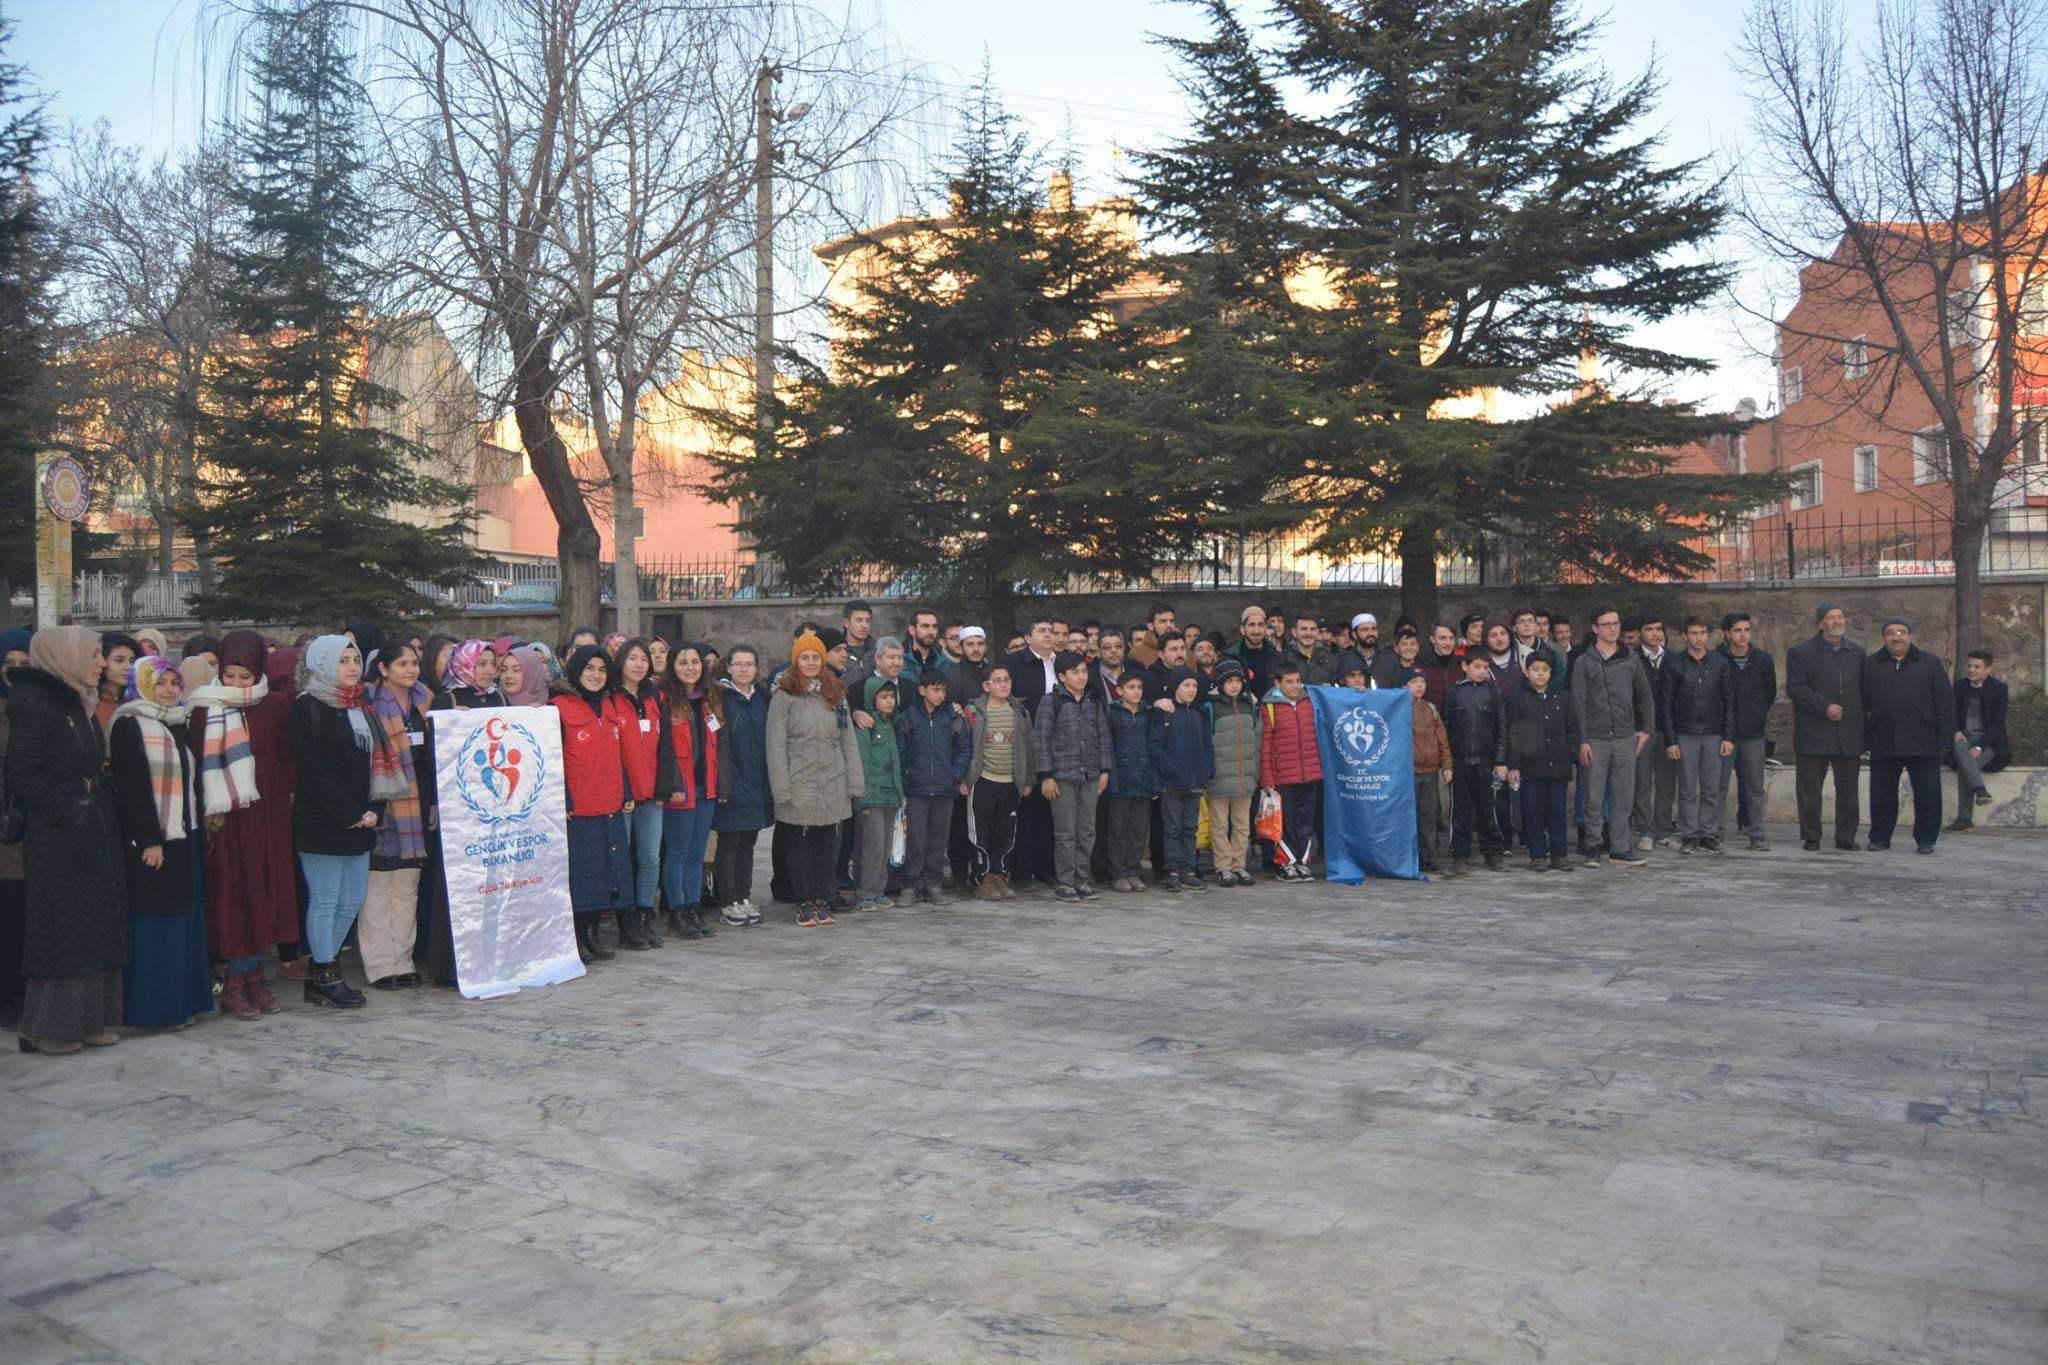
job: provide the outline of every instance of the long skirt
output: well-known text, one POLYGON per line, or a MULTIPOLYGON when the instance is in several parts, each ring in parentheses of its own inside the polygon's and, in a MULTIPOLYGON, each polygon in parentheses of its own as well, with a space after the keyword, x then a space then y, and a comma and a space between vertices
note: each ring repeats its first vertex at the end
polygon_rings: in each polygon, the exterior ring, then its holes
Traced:
POLYGON ((170 913, 135 913, 131 915, 132 960, 125 979, 123 1022, 130 1027, 177 1027, 214 1008, 207 942, 207 910, 201 884, 202 860, 192 857, 188 909, 170 913))
POLYGON ((80 1042, 119 1023, 122 1005, 122 969, 113 968, 82 975, 56 978, 31 978, 26 982, 25 1008, 17 1031, 24 1037, 42 1040, 80 1042))

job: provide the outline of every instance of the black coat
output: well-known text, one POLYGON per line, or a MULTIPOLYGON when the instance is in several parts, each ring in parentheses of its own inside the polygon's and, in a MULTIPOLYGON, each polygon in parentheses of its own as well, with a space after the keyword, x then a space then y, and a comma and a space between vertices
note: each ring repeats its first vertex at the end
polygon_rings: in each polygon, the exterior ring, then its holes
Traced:
MULTIPOLYGON (((1998 771, 2011 763, 2012 752, 2007 730, 2007 719, 2009 708, 2009 688, 2000 678, 1988 677, 1979 692, 1981 716, 1985 731, 1980 745, 1987 757, 1981 765, 1983 771, 1998 771)), ((1966 678, 1954 682, 1954 732, 1964 732, 1969 698, 1975 690, 1966 678)))
POLYGON ((1044 672, 1044 666, 1037 656, 1027 648, 1002 657, 1002 662, 1012 676, 1012 700, 1023 707, 1025 712, 1035 717, 1038 705, 1048 693, 1044 672))
MULTIPOLYGON (((196 799, 187 802, 185 817, 187 832, 182 838, 166 842, 152 787, 140 724, 133 716, 116 717, 110 732, 110 771, 125 844, 126 877, 132 914, 141 915, 191 914, 195 908, 193 858, 203 856, 196 799), (163 852, 161 867, 152 870, 142 860, 142 851, 160 845, 163 852)), ((168 726, 188 771, 195 760, 189 749, 185 725, 168 726)))
POLYGON ((1829 648, 1820 632, 1788 649, 1785 692, 1794 709, 1794 754, 1835 757, 1859 757, 1864 751, 1864 711, 1861 683, 1864 649, 1846 636, 1838 648, 1829 648), (1826 713, 1830 705, 1842 706, 1841 720, 1829 720, 1826 713))
POLYGON ((1568 780, 1574 775, 1579 744, 1575 713, 1568 691, 1552 683, 1543 694, 1526 685, 1506 697, 1505 705, 1508 728, 1508 766, 1525 778, 1568 780))
MULTIPOLYGON (((1647 651, 1639 647, 1636 652, 1650 683, 1654 716, 1653 739, 1660 747, 1667 744, 1661 737, 1667 733, 1669 725, 1663 675, 1680 650, 1666 649, 1658 661, 1653 664, 1647 651)), ((1561 690, 1568 690, 1556 681, 1556 670, 1553 669, 1552 687, 1561 690)))
POLYGON ((964 657, 947 663, 948 702, 965 709, 983 697, 985 680, 992 665, 991 661, 985 654, 983 660, 977 663, 964 657))
POLYGON ((117 813, 101 767, 101 731, 75 691, 61 679, 37 668, 19 667, 11 676, 8 704, 12 731, 6 756, 7 790, 24 812, 25 908, 21 972, 31 979, 65 978, 127 967, 130 957, 127 894, 117 813))
POLYGON ((1731 740, 1735 737, 1729 659, 1724 653, 1710 650, 1697 662, 1687 651, 1667 651, 1660 681, 1664 691, 1663 705, 1657 709, 1665 726, 1661 739, 1666 748, 1676 745, 1680 735, 1712 735, 1731 740))
POLYGON ((1499 688, 1490 682, 1475 683, 1464 679, 1450 687, 1443 710, 1443 718, 1455 762, 1463 764, 1505 765, 1508 760, 1508 730, 1505 700, 1499 688))
POLYGON ((1864 657, 1861 674, 1861 689, 1864 703, 1866 740, 1873 758, 1937 757, 1950 751, 1956 727, 1953 685, 1940 660, 1912 645, 1902 659, 1895 660, 1884 648, 1864 657))
MULTIPOLYGON (((375 829, 353 827, 367 811, 382 814, 383 802, 372 803, 369 796, 370 756, 359 745, 348 715, 308 694, 294 698, 287 722, 287 735, 297 771, 293 801, 294 850, 318 855, 353 856, 370 852, 375 843, 375 829)), ((373 725, 380 723, 366 713, 373 725)))
POLYGON ((1732 730, 1725 737, 1737 740, 1751 740, 1764 737, 1770 708, 1776 698, 1777 684, 1774 660, 1767 651, 1752 646, 1743 666, 1738 666, 1732 652, 1724 645, 1717 649, 1728 661, 1732 730))
POLYGON ((750 701, 727 680, 721 678, 723 721, 719 737, 718 795, 712 818, 713 830, 734 832, 757 831, 775 823, 774 807, 767 767, 766 730, 770 691, 757 681, 750 701))

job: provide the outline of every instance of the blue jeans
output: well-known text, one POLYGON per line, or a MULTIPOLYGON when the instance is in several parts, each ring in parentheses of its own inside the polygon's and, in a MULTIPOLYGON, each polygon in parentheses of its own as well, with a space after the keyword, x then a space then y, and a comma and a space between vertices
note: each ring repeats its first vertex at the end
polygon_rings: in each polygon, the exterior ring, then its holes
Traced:
POLYGON ((300 852, 298 858, 308 887, 307 940, 313 962, 331 965, 367 896, 370 861, 369 852, 351 856, 329 855, 300 852))
POLYGON ((633 810, 627 817, 630 850, 633 863, 636 907, 651 908, 655 903, 655 895, 662 869, 663 807, 651 800, 636 802, 633 810))
MULTIPOLYGON (((698 905, 702 900, 704 855, 716 807, 713 801, 699 800, 694 807, 682 810, 658 807, 667 839, 666 856, 662 864, 663 885, 668 905, 672 909, 698 905)), ((652 904, 651 895, 643 904, 652 904)))

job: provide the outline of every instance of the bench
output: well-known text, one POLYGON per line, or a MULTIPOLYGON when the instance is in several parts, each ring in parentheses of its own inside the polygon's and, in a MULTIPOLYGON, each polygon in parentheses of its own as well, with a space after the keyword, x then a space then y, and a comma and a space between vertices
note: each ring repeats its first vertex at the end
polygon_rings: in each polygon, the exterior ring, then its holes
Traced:
MULTIPOLYGON (((1974 807, 1972 821, 1980 828, 2041 828, 2048 825, 2048 768, 2015 766, 1984 777, 1992 799, 1991 805, 1974 807)), ((1797 823, 1795 769, 1789 766, 1767 768, 1767 818, 1774 822, 1797 823)), ((1944 824, 1955 816, 1956 788, 1954 770, 1944 767, 1942 773, 1944 824)), ((1823 824, 1832 820, 1833 784, 1831 775, 1823 781, 1823 824)), ((1860 777, 1859 803, 1866 823, 1868 818, 1868 766, 1860 777)), ((1909 785, 1901 778, 1901 819, 1910 821, 1911 799, 1909 785)))

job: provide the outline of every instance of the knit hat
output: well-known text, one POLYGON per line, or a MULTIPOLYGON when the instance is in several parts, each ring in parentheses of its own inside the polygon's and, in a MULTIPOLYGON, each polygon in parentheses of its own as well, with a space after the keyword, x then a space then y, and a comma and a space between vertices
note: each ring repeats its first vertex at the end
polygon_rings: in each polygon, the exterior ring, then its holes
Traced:
POLYGON ((1366 672, 1367 668, 1362 653, 1351 648, 1338 653, 1333 666, 1333 677, 1340 680, 1352 672, 1366 672))
POLYGON ((807 632, 798 636, 792 641, 789 657, 792 664, 806 651, 816 652, 822 658, 828 650, 817 633, 807 632))
POLYGON ((1395 686, 1400 687, 1406 686, 1409 681, 1416 679, 1426 679, 1426 675, 1421 668, 1413 666, 1407 666, 1396 671, 1394 678, 1395 686))
POLYGON ((1905 627, 1911 634, 1915 629, 1910 619, 1903 615, 1894 615, 1885 619, 1881 628, 1888 628, 1895 624, 1905 627))
POLYGON ((1816 625, 1820 624, 1830 612, 1839 609, 1838 604, 1828 601, 1822 601, 1816 605, 1813 618, 1816 625))
POLYGON ((1219 686, 1227 677, 1236 676, 1242 678, 1247 676, 1246 670, 1240 660, 1231 656, 1226 656, 1219 661, 1214 670, 1214 682, 1219 686))

